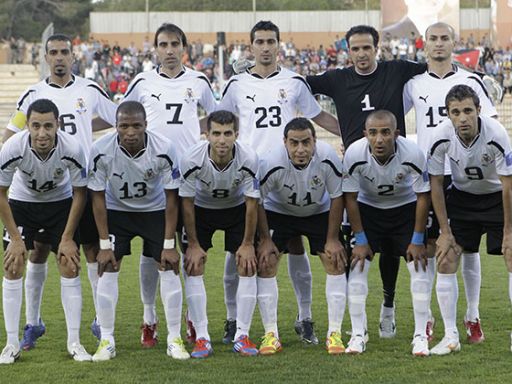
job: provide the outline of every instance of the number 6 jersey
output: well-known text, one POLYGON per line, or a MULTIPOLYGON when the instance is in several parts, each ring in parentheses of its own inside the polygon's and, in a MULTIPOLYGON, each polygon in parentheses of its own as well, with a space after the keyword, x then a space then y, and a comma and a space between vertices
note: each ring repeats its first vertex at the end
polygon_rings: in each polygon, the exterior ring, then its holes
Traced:
POLYGON ((177 189, 179 185, 179 176, 178 163, 174 149, 167 139, 155 133, 146 131, 145 147, 133 157, 119 144, 117 132, 108 133, 94 143, 91 152, 89 163, 89 179, 88 188, 94 191, 106 191, 106 209, 131 212, 135 211, 148 212, 165 209, 166 202, 164 189, 177 189))

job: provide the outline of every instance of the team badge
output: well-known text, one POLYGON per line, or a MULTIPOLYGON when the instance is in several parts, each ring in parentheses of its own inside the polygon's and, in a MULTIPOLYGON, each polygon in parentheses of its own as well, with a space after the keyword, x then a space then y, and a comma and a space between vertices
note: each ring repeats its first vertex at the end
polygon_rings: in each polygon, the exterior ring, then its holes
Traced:
POLYGON ((485 167, 493 163, 494 162, 490 155, 486 153, 484 153, 483 155, 482 153, 481 162, 482 166, 485 167))
POLYGON ((61 178, 64 174, 64 170, 62 168, 59 168, 55 169, 53 176, 54 179, 61 178))
POLYGON ((76 112, 80 114, 86 113, 87 112, 87 108, 85 102, 83 98, 78 98, 77 101, 76 108, 76 112))
POLYGON ((185 96, 184 101, 187 103, 191 103, 195 102, 194 93, 192 89, 193 88, 186 88, 185 96))
POLYGON ((155 173, 151 167, 150 169, 148 169, 144 172, 144 176, 143 177, 145 181, 147 181, 155 177, 155 173))
POLYGON ((232 188, 236 188, 237 187, 241 184, 242 180, 238 178, 235 178, 232 184, 232 188))
POLYGON ((280 104, 284 104, 288 102, 287 98, 287 94, 285 90, 286 89, 280 88, 278 92, 278 103, 280 104))
POLYGON ((323 183, 321 179, 316 175, 311 179, 311 180, 310 184, 312 188, 316 190, 318 188, 322 187, 323 185, 323 183))
POLYGON ((403 173, 399 173, 395 176, 394 183, 396 184, 400 183, 404 178, 404 174, 403 173))

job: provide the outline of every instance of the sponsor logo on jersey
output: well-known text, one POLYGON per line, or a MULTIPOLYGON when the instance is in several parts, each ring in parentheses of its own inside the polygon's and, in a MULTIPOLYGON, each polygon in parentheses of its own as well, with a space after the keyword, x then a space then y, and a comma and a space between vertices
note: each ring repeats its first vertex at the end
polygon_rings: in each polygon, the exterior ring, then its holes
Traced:
POLYGON ((423 96, 419 96, 419 99, 422 100, 426 103, 427 103, 427 98, 430 96, 428 95, 424 96, 423 98, 423 96))
POLYGON ((122 180, 123 178, 123 176, 125 172, 117 173, 115 173, 114 171, 113 176, 115 176, 122 180))
MULTIPOLYGON (((367 176, 364 176, 364 178, 373 183, 375 179, 375 177, 371 178, 367 176)), ((348 175, 346 175, 346 178, 348 178, 348 175)))
POLYGON ((280 88, 278 92, 278 103, 280 104, 284 104, 288 102, 287 98, 287 94, 285 90, 286 89, 280 88))
POLYGON ((86 113, 87 112, 87 108, 85 102, 83 98, 78 98, 77 101, 76 108, 76 112, 80 114, 86 113))
POLYGON ((62 168, 59 168, 55 169, 53 176, 54 179, 61 178, 64 174, 64 170, 62 168))
POLYGON ((153 97, 157 99, 159 102, 160 100, 161 93, 157 95, 153 94, 151 94, 151 97, 153 97))
POLYGON ((246 98, 247 99, 252 100, 254 103, 255 101, 256 94, 255 93, 252 97, 247 95, 246 98))
POLYGON ((291 191, 293 191, 293 186, 294 188, 295 184, 290 185, 292 186, 285 184, 283 184, 283 187, 289 189, 291 191))

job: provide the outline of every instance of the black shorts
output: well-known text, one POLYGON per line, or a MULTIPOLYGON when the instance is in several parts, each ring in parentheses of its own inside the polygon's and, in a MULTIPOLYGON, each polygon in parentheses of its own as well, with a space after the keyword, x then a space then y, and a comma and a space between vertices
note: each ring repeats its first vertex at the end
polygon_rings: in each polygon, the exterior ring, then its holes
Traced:
POLYGON ((112 210, 108 210, 107 213, 110 239, 114 247, 114 253, 117 260, 121 260, 123 256, 131 254, 131 241, 134 237, 139 236, 143 239, 143 254, 148 257, 151 257, 159 263, 161 255, 165 233, 165 211, 141 212, 129 212, 112 210))
MULTIPOLYGON (((59 201, 39 203, 27 202, 10 199, 9 203, 16 225, 21 228, 21 232, 27 249, 30 250, 34 249, 34 241, 51 245, 51 250, 56 253, 64 230, 67 222, 72 202, 71 198, 59 201)), ((4 248, 5 250, 10 240, 4 227, 4 248)), ((78 240, 75 233, 75 241, 78 240)))
POLYGON ((85 207, 81 218, 79 224, 79 228, 78 230, 79 234, 80 244, 97 244, 99 240, 99 237, 93 213, 92 202, 92 196, 89 190, 87 190, 87 199, 85 207))
POLYGON ((221 209, 212 209, 194 206, 195 213, 196 231, 199 243, 202 248, 207 252, 212 246, 212 238, 216 230, 221 230, 225 232, 225 250, 235 254, 243 241, 245 225, 246 207, 245 203, 236 207, 221 209))
MULTIPOLYGON (((430 204, 427 222, 427 231, 428 239, 436 239, 439 237, 440 229, 439 223, 435 214, 432 203, 430 204)), ((448 192, 452 181, 451 175, 444 175, 443 188, 446 200, 448 192)))
POLYGON ((503 232, 504 218, 502 192, 480 195, 471 194, 452 188, 449 193, 447 199, 447 207, 451 230, 458 244, 462 246, 465 251, 470 252, 478 252, 482 235, 487 233, 487 253, 494 255, 501 255, 501 248, 503 237, 503 232))
MULTIPOLYGON (((303 235, 308 239, 310 247, 310 253, 316 255, 323 253, 328 229, 329 212, 326 212, 306 217, 300 217, 278 213, 267 210, 266 214, 270 231, 272 235, 272 240, 280 252, 288 253, 287 247, 289 240, 295 237, 303 235)), ((339 230, 339 238, 343 245, 343 234, 339 230)))
POLYGON ((411 241, 414 230, 416 207, 416 201, 396 208, 384 209, 377 208, 363 203, 359 203, 359 209, 363 227, 370 246, 373 252, 391 251, 393 255, 405 257, 407 248, 411 241))

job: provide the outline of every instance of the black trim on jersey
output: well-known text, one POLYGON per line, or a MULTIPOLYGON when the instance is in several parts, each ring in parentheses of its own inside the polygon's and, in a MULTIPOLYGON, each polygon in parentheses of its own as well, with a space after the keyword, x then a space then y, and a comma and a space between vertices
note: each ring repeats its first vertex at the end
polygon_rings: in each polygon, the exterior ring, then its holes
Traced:
POLYGON ((83 167, 78 161, 73 158, 66 156, 64 156, 60 159, 63 160, 67 160, 71 162, 76 165, 77 168, 82 169, 83 169, 83 167))
POLYGON ((75 83, 75 77, 72 73, 71 75, 71 79, 68 83, 63 86, 61 86, 55 83, 51 82, 50 81, 50 77, 47 77, 45 80, 48 86, 50 86, 59 89, 67 88, 75 83))
POLYGON ((89 87, 90 87, 95 89, 99 91, 101 95, 110 100, 109 96, 107 94, 102 88, 95 84, 90 84, 86 86, 89 87))
POLYGON ((206 77, 207 76, 201 75, 196 77, 204 81, 208 84, 208 86, 212 93, 213 93, 213 90, 211 85, 209 81, 206 77))
POLYGON ((230 85, 234 82, 238 81, 238 79, 233 79, 229 81, 224 90, 222 94, 222 97, 224 97, 230 85))
POLYGON ((265 77, 263 77, 260 75, 256 73, 249 72, 250 75, 256 78, 261 79, 266 79, 271 78, 278 75, 281 71, 281 68, 278 66, 276 71, 269 75, 265 77))
POLYGON ((327 164, 331 167, 333 171, 336 175, 336 176, 341 177, 343 176, 342 172, 341 172, 337 169, 332 161, 328 159, 326 159, 321 162, 327 164))
POLYGON ((474 76, 468 76, 468 78, 475 80, 481 87, 483 91, 487 97, 489 100, 490 98, 490 97, 486 87, 485 86, 485 85, 481 79, 480 77, 476 76, 472 75, 474 76))
POLYGON ((100 159, 103 156, 107 156, 104 154, 98 154, 93 160, 94 167, 93 165, 93 171, 96 172, 97 170, 97 163, 100 159))
POLYGON ((285 169, 284 168, 283 166, 277 166, 268 171, 266 175, 262 178, 260 182, 260 186, 262 186, 268 179, 271 175, 281 169, 285 169))
POLYGON ((35 92, 36 91, 32 89, 28 91, 23 95, 23 96, 19 102, 17 106, 18 111, 21 107, 24 101, 29 95, 31 92, 35 92))
POLYGON ((447 139, 441 139, 434 143, 431 148, 430 153, 431 157, 434 153, 436 148, 440 145, 446 142, 448 142, 451 140, 447 139))
POLYGON ((312 89, 311 88, 307 82, 303 77, 299 76, 293 76, 292 78, 300 81, 304 83, 309 91, 311 92, 309 93, 312 93, 312 89))
POLYGON ((420 175, 424 174, 423 173, 419 167, 418 167, 414 164, 410 162, 403 162, 402 165, 405 165, 410 167, 414 170, 420 175))
POLYGON ((192 168, 188 170, 188 171, 184 173, 183 178, 186 179, 187 179, 187 177, 191 175, 191 174, 197 170, 201 169, 203 167, 199 166, 196 166, 192 168))
POLYGON ((458 67, 453 64, 452 65, 452 71, 449 72, 442 77, 438 76, 436 73, 432 72, 427 72, 430 76, 435 78, 438 79, 444 79, 449 77, 453 75, 458 71, 458 67))
POLYGON ((369 163, 366 161, 360 161, 355 163, 350 167, 349 171, 349 175, 352 175, 355 170, 358 166, 363 165, 369 163))
POLYGON ((504 156, 505 154, 505 152, 503 147, 499 144, 493 140, 489 142, 488 141, 487 145, 491 145, 496 147, 504 156))
POLYGON ((238 170, 241 171, 243 170, 250 174, 254 179, 256 176, 255 172, 254 172, 250 169, 244 166, 243 166, 238 170))
POLYGON ((156 68, 156 70, 157 74, 162 77, 169 79, 176 79, 180 77, 185 74, 185 69, 183 66, 182 69, 175 77, 171 77, 166 74, 162 72, 160 72, 161 65, 156 68))
POLYGON ((141 81, 146 80, 147 79, 141 78, 139 79, 134 83, 129 88, 124 96, 125 99, 129 94, 130 94, 137 84, 141 81))
POLYGON ((0 170, 4 170, 12 163, 20 159, 23 159, 23 156, 19 156, 12 158, 3 164, 0 168, 0 170))
POLYGON ((171 167, 171 168, 173 167, 173 163, 170 157, 166 154, 162 154, 155 156, 161 158, 167 161, 171 167))

